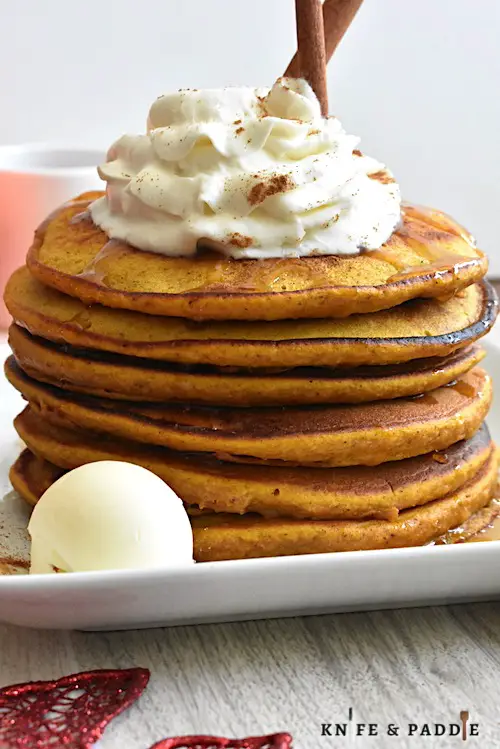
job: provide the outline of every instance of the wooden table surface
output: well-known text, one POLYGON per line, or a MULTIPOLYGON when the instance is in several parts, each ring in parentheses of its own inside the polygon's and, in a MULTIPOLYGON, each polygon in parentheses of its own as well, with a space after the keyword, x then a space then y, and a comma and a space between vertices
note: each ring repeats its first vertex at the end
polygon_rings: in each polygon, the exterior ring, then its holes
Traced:
POLYGON ((196 733, 242 736, 287 730, 293 734, 297 749, 309 749, 351 746, 380 748, 457 747, 459 737, 407 737, 408 723, 459 723, 460 710, 469 710, 471 722, 479 723, 479 738, 470 737, 467 745, 491 749, 500 746, 500 703, 498 698, 500 666, 500 602, 457 606, 404 610, 130 632, 94 633, 32 631, 0 625, 0 685, 28 680, 56 678, 64 674, 93 668, 148 667, 152 673, 150 685, 138 703, 111 724, 99 745, 106 749, 144 749, 165 736, 196 733), (321 737, 321 723, 345 722, 352 707, 351 735, 344 739, 321 737), (356 738, 352 733, 355 722, 379 723, 378 736, 356 738), (401 726, 398 738, 386 735, 389 722, 401 726))
POLYGON ((85 669, 142 666, 152 669, 151 684, 137 704, 111 724, 99 745, 107 749, 146 749, 162 737, 195 732, 241 736, 287 730, 295 736, 295 748, 308 749, 335 747, 455 747, 460 744, 457 737, 428 738, 379 736, 338 740, 321 736, 321 723, 346 722, 350 706, 353 710, 353 722, 378 722, 381 735, 391 722, 407 728, 408 723, 458 723, 461 709, 470 711, 470 721, 479 724, 479 738, 470 738, 468 745, 491 749, 500 746, 500 706, 498 698, 500 663, 500 602, 469 605, 353 614, 117 633, 59 633, 0 627, 0 680, 2 684, 35 679, 48 679, 85 669))

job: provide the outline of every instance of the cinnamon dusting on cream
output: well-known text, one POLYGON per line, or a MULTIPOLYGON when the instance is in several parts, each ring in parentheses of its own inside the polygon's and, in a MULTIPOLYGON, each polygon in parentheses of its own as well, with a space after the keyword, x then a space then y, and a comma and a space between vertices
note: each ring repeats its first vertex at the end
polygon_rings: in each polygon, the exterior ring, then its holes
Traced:
POLYGON ((367 175, 370 179, 376 180, 382 184, 388 184, 395 183, 395 179, 385 170, 381 170, 367 175))
POLYGON ((292 190, 296 187, 295 183, 290 175, 282 174, 280 175, 273 175, 266 181, 259 182, 253 186, 248 195, 248 201, 250 205, 255 206, 260 204, 269 197, 279 193, 283 193, 292 190))
POLYGON ((245 236, 237 232, 235 232, 228 236, 228 244, 237 247, 244 249, 245 248, 251 247, 253 243, 253 239, 249 236, 245 236))

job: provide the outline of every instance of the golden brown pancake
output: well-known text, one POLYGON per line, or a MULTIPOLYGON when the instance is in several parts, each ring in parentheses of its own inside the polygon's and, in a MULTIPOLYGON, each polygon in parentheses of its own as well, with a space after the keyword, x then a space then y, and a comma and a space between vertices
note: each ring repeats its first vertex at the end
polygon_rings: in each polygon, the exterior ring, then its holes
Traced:
POLYGON ((496 295, 489 284, 473 285, 445 302, 434 300, 416 300, 390 310, 366 315, 354 315, 346 319, 288 320, 273 322, 222 322, 198 323, 178 318, 168 318, 107 308, 97 304, 89 307, 79 301, 40 284, 30 274, 25 267, 15 272, 7 284, 5 301, 14 320, 37 336, 78 347, 181 363, 244 367, 271 367, 384 365, 437 356, 444 356, 470 344, 489 331, 496 319, 497 309, 496 295))
POLYGON ((356 403, 395 398, 420 394, 447 384, 463 375, 484 358, 484 350, 476 345, 443 358, 436 358, 386 367, 360 367, 353 369, 297 368, 274 373, 258 369, 228 373, 225 368, 167 364, 159 362, 58 345, 31 335, 24 329, 12 324, 9 333, 9 342, 17 362, 26 373, 35 379, 70 391, 115 399, 157 402, 176 401, 246 407, 255 406, 334 403, 356 403))
POLYGON ((381 520, 341 521, 263 519, 258 516, 208 515, 192 518, 197 561, 208 561, 331 552, 395 548, 424 545, 433 541, 451 528, 461 525, 477 512, 489 504, 496 494, 498 481, 498 457, 495 453, 471 481, 447 497, 413 509, 404 510, 394 521, 381 520))
POLYGON ((47 461, 42 458, 38 457, 26 448, 20 455, 11 467, 9 474, 9 478, 13 487, 21 496, 26 501, 31 505, 35 505, 38 500, 51 485, 67 471, 47 461))
POLYGON ((272 320, 302 318, 340 317, 390 308, 417 297, 433 298, 451 294, 480 280, 487 271, 487 259, 476 249, 471 235, 453 220, 438 211, 411 206, 403 208, 401 225, 381 249, 354 256, 327 256, 289 259, 235 260, 202 248, 195 258, 168 257, 135 249, 125 243, 113 240, 93 224, 85 210, 91 201, 82 196, 66 206, 37 232, 27 260, 29 268, 40 281, 85 302, 155 314, 201 320, 272 320))
POLYGON ((352 519, 371 517, 394 519, 400 510, 419 505, 443 497, 471 479, 488 459, 494 449, 485 425, 470 440, 459 442, 442 452, 386 463, 375 467, 315 468, 259 466, 227 463, 199 454, 183 454, 164 448, 117 440, 113 437, 67 429, 47 423, 28 406, 15 420, 16 431, 34 454, 64 469, 72 469, 87 463, 105 460, 114 460, 135 463, 152 471, 170 485, 186 504, 204 510, 242 514, 254 512, 267 517, 282 516, 299 518, 352 519))
POLYGON ((245 409, 136 403, 74 394, 39 382, 27 376, 10 356, 6 364, 6 377, 48 421, 70 427, 111 434, 119 438, 166 446, 174 450, 212 453, 238 460, 254 459, 283 461, 301 465, 327 465, 331 466, 374 465, 443 449, 462 439, 468 439, 476 432, 487 413, 492 397, 491 379, 483 370, 476 367, 452 385, 443 387, 423 396, 357 405, 245 409))
POLYGON ((493 500, 486 506, 473 515, 461 525, 448 531, 436 540, 435 545, 449 544, 487 540, 484 531, 488 531, 494 520, 500 515, 500 485, 493 500))
MULTIPOLYGON (((445 498, 402 512, 396 520, 329 520, 265 519, 257 515, 205 515, 191 518, 194 540, 194 557, 199 562, 220 560, 373 549, 383 549, 422 545, 438 540, 451 528, 461 526, 462 534, 456 534, 456 541, 463 541, 467 522, 474 519, 474 514, 489 506, 489 510, 480 515, 486 527, 498 512, 498 504, 490 501, 496 496, 498 476, 498 455, 494 453, 472 480, 445 498)), ((57 476, 57 469, 25 451, 11 469, 11 480, 15 488, 29 501, 37 500, 43 492, 43 487, 57 476)), ((478 530, 477 523, 473 523, 474 533, 478 530)), ((454 541, 450 534, 448 543, 454 541)))

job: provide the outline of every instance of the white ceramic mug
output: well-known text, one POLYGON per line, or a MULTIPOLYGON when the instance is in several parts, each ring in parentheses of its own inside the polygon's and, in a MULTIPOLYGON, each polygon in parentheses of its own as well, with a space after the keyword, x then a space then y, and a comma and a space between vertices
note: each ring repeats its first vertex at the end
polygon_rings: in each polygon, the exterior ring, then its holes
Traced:
POLYGON ((50 212, 69 199, 85 191, 104 188, 95 167, 105 160, 105 153, 96 149, 60 147, 53 145, 28 144, 12 146, 0 146, 0 329, 9 326, 10 318, 2 300, 6 282, 13 271, 24 263, 27 251, 32 242, 34 230, 50 212))

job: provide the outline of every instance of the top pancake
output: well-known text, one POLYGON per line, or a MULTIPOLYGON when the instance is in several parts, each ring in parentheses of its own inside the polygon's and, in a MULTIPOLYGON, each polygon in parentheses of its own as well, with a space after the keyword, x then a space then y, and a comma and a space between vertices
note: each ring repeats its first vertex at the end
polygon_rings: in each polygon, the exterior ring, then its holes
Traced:
POLYGON ((487 259, 476 248, 470 234, 450 218, 437 211, 407 206, 403 209, 401 226, 381 249, 354 256, 335 256, 258 260, 234 260, 202 247, 195 258, 175 258, 137 250, 124 243, 108 239, 107 235, 93 224, 86 209, 99 193, 85 195, 65 206, 39 228, 26 261, 33 274, 44 283, 85 302, 159 315, 182 317, 199 320, 274 320, 298 318, 339 317, 391 308, 416 297, 432 298, 448 296, 482 278, 487 270, 487 259))

